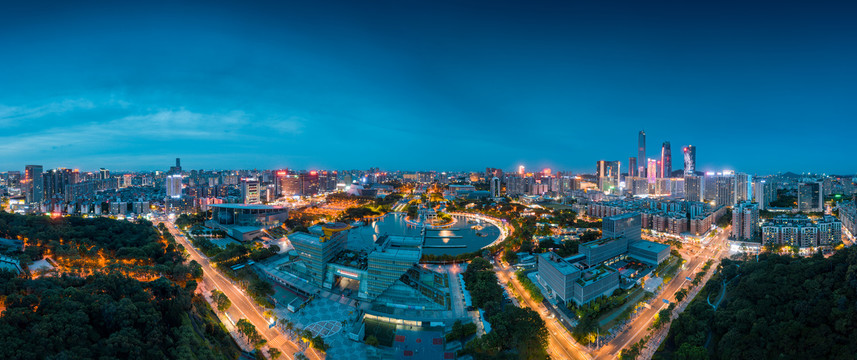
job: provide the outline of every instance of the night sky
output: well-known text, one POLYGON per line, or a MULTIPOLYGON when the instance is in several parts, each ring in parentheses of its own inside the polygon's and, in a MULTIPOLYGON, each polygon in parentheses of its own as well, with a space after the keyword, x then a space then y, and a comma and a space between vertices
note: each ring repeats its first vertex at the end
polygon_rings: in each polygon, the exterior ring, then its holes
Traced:
POLYGON ((696 145, 699 170, 731 169, 760 174, 783 171, 855 174, 854 140, 857 125, 857 2, 639 1, 394 1, 326 1, 216 2, 172 4, 149 1, 134 5, 117 2, 17 2, 0 8, 0 170, 22 170, 25 164, 86 169, 165 169, 181 156, 184 168, 356 168, 464 170, 525 166, 594 172, 596 159, 625 161, 636 154, 637 131, 644 129, 648 135, 648 155, 655 158, 663 141, 672 142, 675 169, 682 168, 680 150, 686 144, 696 145))

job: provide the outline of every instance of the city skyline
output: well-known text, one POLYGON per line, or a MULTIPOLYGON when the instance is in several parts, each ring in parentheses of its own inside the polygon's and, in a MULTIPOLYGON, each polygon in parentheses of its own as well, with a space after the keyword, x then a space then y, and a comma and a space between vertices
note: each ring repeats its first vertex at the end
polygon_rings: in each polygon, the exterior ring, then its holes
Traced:
MULTIPOLYGON (((857 91, 856 50, 846 41, 857 34, 853 4, 827 3, 810 8, 783 2, 776 10, 757 4, 728 3, 649 5, 554 4, 542 7, 507 4, 380 4, 374 9, 343 2, 335 5, 262 3, 254 7, 231 4, 162 6, 67 4, 57 2, 46 8, 28 3, 12 4, 0 18, 0 44, 12 55, 0 60, 0 137, 0 169, 17 169, 27 165, 154 170, 176 155, 201 168, 423 168, 465 170, 487 165, 509 169, 520 164, 591 172, 593 162, 600 159, 626 159, 635 154, 634 133, 645 128, 650 145, 669 141, 677 150, 691 143, 699 148, 698 170, 735 169, 749 173, 806 172, 853 174, 857 171, 848 161, 847 144, 824 136, 827 128, 839 133, 855 132, 857 109, 850 98, 857 91)), ((658 158, 656 147, 648 146, 647 157, 658 158)))

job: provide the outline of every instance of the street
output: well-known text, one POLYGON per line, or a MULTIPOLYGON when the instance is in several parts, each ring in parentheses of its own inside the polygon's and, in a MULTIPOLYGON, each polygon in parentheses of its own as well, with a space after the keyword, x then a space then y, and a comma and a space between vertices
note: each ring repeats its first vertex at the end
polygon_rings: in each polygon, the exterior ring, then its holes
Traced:
POLYGON ((581 349, 580 345, 576 343, 569 332, 560 324, 556 318, 551 319, 546 317, 548 312, 544 305, 536 302, 531 298, 529 294, 514 276, 514 270, 510 267, 501 268, 499 261, 495 261, 494 270, 501 284, 511 283, 514 288, 516 293, 520 294, 524 301, 523 305, 537 312, 544 321, 549 334, 548 341, 548 352, 553 358, 560 359, 592 359, 588 353, 581 349))
MULTIPOLYGON (((214 286, 228 296, 232 304, 231 310, 236 310, 255 326, 258 332, 268 341, 266 345, 279 349, 289 359, 293 358, 294 354, 300 351, 298 345, 290 341, 279 331, 278 327, 270 328, 268 322, 249 296, 229 279, 225 277, 212 267, 208 258, 198 252, 177 228, 171 222, 163 222, 178 243, 183 245, 190 256, 190 260, 195 260, 202 266, 205 282, 214 286)), ((323 355, 313 349, 309 349, 305 354, 312 359, 322 359, 323 355)))
POLYGON ((728 252, 727 238, 731 232, 731 227, 727 227, 718 234, 706 245, 701 245, 686 244, 680 252, 685 256, 693 254, 688 260, 683 270, 679 271, 674 278, 659 295, 649 301, 650 306, 643 309, 630 324, 627 329, 608 342, 595 353, 596 359, 612 359, 617 358, 621 351, 627 347, 637 342, 646 335, 649 327, 660 310, 667 308, 668 304, 663 301, 665 299, 671 302, 675 302, 675 293, 692 281, 687 281, 688 277, 692 279, 709 258, 714 260, 713 268, 728 252))

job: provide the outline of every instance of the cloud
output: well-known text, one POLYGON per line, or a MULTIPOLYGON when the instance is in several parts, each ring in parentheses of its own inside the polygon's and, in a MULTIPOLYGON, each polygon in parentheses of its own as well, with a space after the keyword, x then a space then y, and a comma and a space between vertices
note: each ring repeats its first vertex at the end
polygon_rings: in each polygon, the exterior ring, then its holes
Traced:
POLYGON ((96 106, 92 101, 84 99, 67 99, 62 101, 49 103, 47 104, 33 107, 19 106, 12 106, 0 105, 0 125, 14 121, 19 120, 33 119, 55 114, 61 114, 82 109, 92 109, 96 106))
POLYGON ((297 116, 292 116, 284 120, 273 119, 269 120, 268 127, 280 133, 287 134, 300 134, 303 130, 305 119, 297 116))

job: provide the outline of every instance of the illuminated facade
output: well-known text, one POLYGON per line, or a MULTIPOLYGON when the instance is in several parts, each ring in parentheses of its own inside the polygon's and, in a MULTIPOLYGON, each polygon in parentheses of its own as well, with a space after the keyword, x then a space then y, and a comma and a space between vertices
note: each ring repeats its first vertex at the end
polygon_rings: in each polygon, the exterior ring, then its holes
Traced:
POLYGON ((694 175, 696 170, 696 149, 694 145, 689 145, 684 147, 683 151, 684 163, 684 173, 685 177, 694 175))

